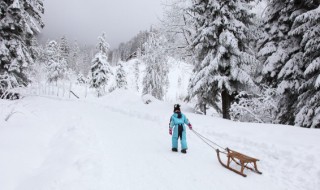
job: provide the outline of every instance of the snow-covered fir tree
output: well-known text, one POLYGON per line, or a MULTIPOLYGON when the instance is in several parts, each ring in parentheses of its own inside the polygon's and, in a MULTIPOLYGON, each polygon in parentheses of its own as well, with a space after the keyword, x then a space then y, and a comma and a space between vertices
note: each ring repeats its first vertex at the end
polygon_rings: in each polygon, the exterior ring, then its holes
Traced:
POLYGON ((309 0, 305 1, 306 5, 310 10, 296 17, 295 21, 291 30, 290 35, 302 37, 301 39, 300 46, 301 50, 303 50, 303 54, 298 54, 302 57, 298 59, 304 63, 304 73, 303 71, 304 80, 299 89, 299 93, 298 102, 296 110, 295 124, 304 127, 320 128, 320 44, 320 1, 313 1, 309 0))
POLYGON ((260 81, 271 87, 277 88, 280 98, 278 109, 277 119, 279 123, 294 125, 295 115, 297 111, 297 106, 300 86, 304 83, 304 77, 303 73, 305 68, 305 62, 303 59, 303 46, 301 46, 303 36, 304 34, 300 32, 293 32, 306 27, 306 25, 303 25, 297 29, 294 29, 293 25, 297 17, 307 11, 315 8, 319 2, 311 0, 304 1, 296 0, 284 0, 280 1, 272 0, 268 2, 265 19, 263 24, 265 33, 264 37, 259 42, 259 58, 262 62, 261 76, 262 76, 260 81))
POLYGON ((40 16, 44 13, 43 2, 42 0, 2 0, 0 2, 0 81, 0 96, 3 97, 2 94, 6 92, 8 88, 13 88, 19 86, 26 86, 29 82, 26 73, 26 69, 30 64, 34 62, 33 58, 34 58, 33 54, 30 48, 32 45, 32 40, 34 40, 34 36, 41 32, 39 31, 44 25, 40 16))
POLYGON ((92 57, 96 54, 94 53, 96 50, 93 51, 91 48, 85 45, 80 48, 80 51, 78 60, 77 67, 76 71, 79 72, 83 73, 86 77, 91 69, 91 63, 92 57))
POLYGON ((35 60, 40 59, 42 49, 41 51, 41 47, 42 48, 39 44, 35 35, 30 41, 30 53, 34 61, 37 61, 35 60))
POLYGON ((148 41, 144 44, 145 53, 143 56, 143 60, 146 65, 146 73, 143 80, 143 94, 150 94, 161 101, 164 97, 168 84, 168 68, 167 61, 168 59, 166 53, 165 44, 166 40, 165 40, 164 36, 155 33, 151 33, 148 41))
POLYGON ((80 64, 79 66, 80 58, 80 48, 77 42, 78 41, 74 41, 73 45, 70 48, 69 60, 68 64, 71 69, 79 73, 80 71, 80 64))
POLYGON ((43 50, 41 46, 39 45, 37 40, 35 36, 30 42, 30 54, 33 59, 33 60, 26 69, 26 73, 28 80, 29 78, 31 82, 34 82, 36 77, 37 79, 39 76, 37 75, 39 75, 43 67, 43 64, 40 64, 40 62, 42 59, 41 55, 42 57, 43 50), (42 68, 40 68, 41 66, 42 68))
POLYGON ((105 87, 108 82, 111 74, 112 76, 112 71, 110 70, 110 66, 108 62, 108 57, 107 57, 110 46, 107 42, 106 40, 105 33, 103 33, 98 39, 99 41, 97 45, 97 49, 98 51, 92 61, 91 72, 91 82, 90 80, 91 87, 96 88, 97 92, 99 98, 104 92, 105 94, 105 87))
POLYGON ((127 75, 124 69, 122 64, 120 63, 116 71, 116 87, 119 88, 125 88, 126 90, 127 86, 127 81, 126 77, 127 75))
POLYGON ((136 60, 134 64, 134 72, 135 78, 136 88, 138 92, 139 90, 139 85, 140 71, 139 67, 140 63, 140 61, 136 60))
POLYGON ((71 49, 69 45, 69 43, 66 37, 64 36, 62 36, 59 43, 59 47, 60 53, 63 58, 68 61, 71 49))
POLYGON ((191 79, 189 87, 189 93, 190 97, 202 97, 198 99, 198 105, 209 105, 214 107, 218 107, 217 102, 221 95, 223 118, 230 119, 230 109, 231 103, 235 95, 249 85, 253 86, 254 83, 251 77, 251 66, 257 64, 257 61, 252 50, 249 45, 252 36, 248 27, 252 24, 252 19, 254 15, 248 12, 251 10, 250 0, 246 1, 238 0, 231 1, 219 0, 195 0, 189 10, 191 15, 194 15, 193 27, 197 29, 192 41, 192 47, 195 53, 196 63, 194 71, 194 75, 191 79))
POLYGON ((119 47, 116 49, 112 51, 112 57, 111 61, 114 65, 118 63, 120 61, 128 61, 128 60, 133 58, 138 57, 144 52, 144 48, 143 44, 148 40, 149 33, 153 31, 140 31, 137 35, 132 38, 132 39, 125 43, 120 43, 119 47))
POLYGON ((67 70, 67 63, 65 59, 61 56, 60 52, 59 45, 56 41, 53 40, 49 42, 48 43, 46 47, 46 62, 47 74, 47 78, 49 82, 55 82, 57 85, 57 81, 64 78, 67 70))
POLYGON ((280 0, 282 1, 270 0, 268 4, 266 11, 266 15, 263 23, 262 24, 265 33, 258 43, 259 51, 258 55, 262 62, 262 76, 260 80, 266 84, 271 87, 278 87, 282 80, 277 80, 281 77, 278 76, 285 64, 290 59, 292 54, 294 54, 299 51, 299 41, 291 36, 289 34, 291 28, 294 20, 298 13, 293 14, 297 9, 294 2, 290 0, 280 0))

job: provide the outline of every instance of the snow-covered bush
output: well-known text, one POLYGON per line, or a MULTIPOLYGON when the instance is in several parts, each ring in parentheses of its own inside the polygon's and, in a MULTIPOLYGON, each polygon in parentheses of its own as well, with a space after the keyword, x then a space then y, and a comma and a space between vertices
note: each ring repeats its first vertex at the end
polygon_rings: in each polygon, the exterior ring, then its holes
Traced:
POLYGON ((142 96, 142 100, 144 104, 149 104, 156 101, 157 99, 151 95, 150 94, 146 94, 142 96))
POLYGON ((277 104, 277 97, 276 89, 264 86, 266 87, 261 89, 261 93, 249 93, 244 91, 239 93, 235 98, 235 102, 232 105, 230 110, 231 112, 232 119, 237 121, 248 122, 271 123, 276 123, 275 118, 276 120, 277 104))
POLYGON ((19 97, 19 95, 17 93, 11 92, 12 89, 19 86, 18 81, 17 83, 16 78, 6 72, 2 74, 0 74, 0 99, 18 99, 19 97))
POLYGON ((84 77, 82 73, 79 73, 77 77, 77 83, 80 84, 86 84, 88 79, 85 77, 84 77))

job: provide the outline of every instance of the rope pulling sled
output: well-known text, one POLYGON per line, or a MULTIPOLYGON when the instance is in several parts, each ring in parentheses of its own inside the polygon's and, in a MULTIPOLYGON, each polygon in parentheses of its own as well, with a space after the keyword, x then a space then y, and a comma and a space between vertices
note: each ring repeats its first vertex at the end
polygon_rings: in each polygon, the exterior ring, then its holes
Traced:
POLYGON ((232 150, 228 148, 224 148, 207 138, 200 134, 192 128, 193 133, 197 136, 205 143, 212 148, 215 149, 217 154, 218 160, 222 166, 236 173, 245 177, 248 175, 244 174, 244 169, 248 169, 258 174, 262 174, 263 173, 259 171, 257 167, 257 163, 255 162, 259 161, 259 159, 248 156, 236 151, 232 150), (220 153, 225 154, 227 158, 227 164, 223 163, 220 157, 220 153), (241 166, 241 167, 240 171, 229 166, 233 162, 237 164, 237 165, 241 166), (214 145, 218 147, 219 148, 215 148, 214 145), (249 164, 253 167, 248 166, 249 164), (219 150, 222 149, 223 151, 219 150))

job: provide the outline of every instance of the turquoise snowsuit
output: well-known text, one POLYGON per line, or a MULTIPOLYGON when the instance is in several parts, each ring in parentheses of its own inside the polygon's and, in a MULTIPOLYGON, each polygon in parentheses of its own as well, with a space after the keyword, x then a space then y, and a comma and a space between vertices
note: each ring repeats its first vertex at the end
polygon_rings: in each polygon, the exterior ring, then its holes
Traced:
POLYGON ((176 113, 175 113, 171 116, 169 128, 173 128, 172 141, 172 148, 178 148, 178 139, 180 136, 181 142, 181 148, 183 149, 187 149, 186 132, 186 128, 185 124, 188 125, 189 123, 189 122, 185 115, 181 113, 181 118, 178 118, 178 114, 176 113), (181 135, 181 132, 179 137, 179 125, 182 125, 183 130, 181 135))

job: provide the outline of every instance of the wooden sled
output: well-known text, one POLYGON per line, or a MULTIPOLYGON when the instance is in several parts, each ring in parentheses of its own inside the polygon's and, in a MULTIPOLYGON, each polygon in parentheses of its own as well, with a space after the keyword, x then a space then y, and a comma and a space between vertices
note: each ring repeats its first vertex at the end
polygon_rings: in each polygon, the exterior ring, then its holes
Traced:
POLYGON ((227 152, 228 153, 225 153, 228 159, 227 164, 225 164, 221 161, 220 156, 220 150, 218 149, 216 150, 219 162, 221 163, 221 165, 230 170, 244 177, 248 176, 247 175, 243 173, 245 168, 250 170, 258 174, 263 174, 257 169, 257 165, 256 162, 260 160, 259 159, 253 158, 235 151, 228 148, 226 148, 227 152), (239 171, 235 169, 230 167, 230 164, 232 161, 241 166, 241 170, 239 171), (253 168, 248 166, 248 164, 253 164, 253 168))

